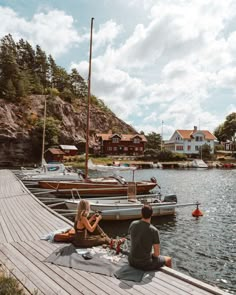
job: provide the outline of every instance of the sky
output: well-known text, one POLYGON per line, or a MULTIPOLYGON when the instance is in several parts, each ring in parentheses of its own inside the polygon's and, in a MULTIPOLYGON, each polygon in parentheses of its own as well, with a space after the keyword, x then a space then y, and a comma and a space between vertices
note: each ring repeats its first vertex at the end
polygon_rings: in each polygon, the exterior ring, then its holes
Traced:
POLYGON ((39 45, 45 52, 53 56, 57 64, 69 71, 75 67, 84 79, 88 79, 89 44, 90 38, 91 18, 94 17, 93 32, 91 86, 91 93, 101 99, 118 117, 134 127, 138 132, 143 131, 147 134, 151 132, 160 133, 165 140, 169 139, 176 129, 193 129, 193 126, 213 132, 218 125, 224 122, 226 116, 236 110, 236 1, 231 0, 82 0, 0 0, 0 38, 10 33, 17 42, 21 37, 29 42, 34 46, 39 45))

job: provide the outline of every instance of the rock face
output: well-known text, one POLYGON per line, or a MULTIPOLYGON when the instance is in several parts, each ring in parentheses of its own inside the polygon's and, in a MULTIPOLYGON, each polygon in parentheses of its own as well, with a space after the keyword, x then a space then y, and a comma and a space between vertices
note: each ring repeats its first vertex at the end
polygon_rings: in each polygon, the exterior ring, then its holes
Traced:
MULTIPOLYGON (((34 156, 34 152, 32 144, 31 135, 34 133, 35 123, 43 118, 45 96, 41 95, 34 95, 25 99, 25 101, 20 103, 11 103, 0 99, 0 166, 14 166, 25 165, 33 162, 34 156)), ((71 144, 75 145, 85 141, 87 121, 87 104, 80 101, 73 105, 62 100, 58 97, 47 99, 47 115, 56 119, 60 122, 60 129, 59 144, 71 144)), ((107 112, 102 110, 97 106, 92 105, 90 109, 90 144, 92 145, 95 133, 107 133, 114 128, 122 133, 136 133, 135 129, 118 118, 111 112, 107 112)))

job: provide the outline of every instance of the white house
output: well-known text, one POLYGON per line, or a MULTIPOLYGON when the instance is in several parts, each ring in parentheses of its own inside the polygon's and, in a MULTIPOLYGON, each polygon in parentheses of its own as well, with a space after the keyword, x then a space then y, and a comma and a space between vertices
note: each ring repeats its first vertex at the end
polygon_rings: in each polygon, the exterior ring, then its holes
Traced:
POLYGON ((214 153, 214 142, 216 138, 212 133, 206 130, 198 130, 196 126, 195 125, 193 130, 176 130, 174 133, 171 137, 169 141, 166 141, 164 145, 166 150, 169 150, 176 153, 193 154, 197 154, 199 153, 199 149, 202 145, 207 144, 209 145, 211 149, 211 153, 214 153))

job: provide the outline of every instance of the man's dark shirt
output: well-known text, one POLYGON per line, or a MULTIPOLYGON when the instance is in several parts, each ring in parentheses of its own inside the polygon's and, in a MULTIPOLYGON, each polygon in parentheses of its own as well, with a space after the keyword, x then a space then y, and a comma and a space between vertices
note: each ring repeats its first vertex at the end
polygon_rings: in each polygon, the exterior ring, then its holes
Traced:
POLYGON ((133 221, 130 226, 128 231, 130 235, 131 239, 131 247, 130 252, 128 257, 130 265, 137 267, 143 267, 148 264, 152 261, 151 256, 152 250, 152 246, 155 244, 160 244, 159 233, 156 227, 153 226, 153 225, 142 220, 137 220, 139 221, 133 221))

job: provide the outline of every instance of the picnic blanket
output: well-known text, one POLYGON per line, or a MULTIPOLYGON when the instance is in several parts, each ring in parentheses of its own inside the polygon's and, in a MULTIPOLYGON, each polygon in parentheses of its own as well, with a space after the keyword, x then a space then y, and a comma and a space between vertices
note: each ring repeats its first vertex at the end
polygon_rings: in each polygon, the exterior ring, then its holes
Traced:
POLYGON ((75 248, 73 244, 63 245, 50 254, 50 256, 45 259, 45 262, 67 267, 81 270, 89 272, 101 274, 109 276, 114 276, 121 280, 127 280, 131 281, 140 282, 142 279, 145 273, 144 271, 131 267, 128 262, 127 255, 121 254, 115 256, 115 251, 108 248, 105 249, 100 246, 86 249, 79 249, 75 248))

